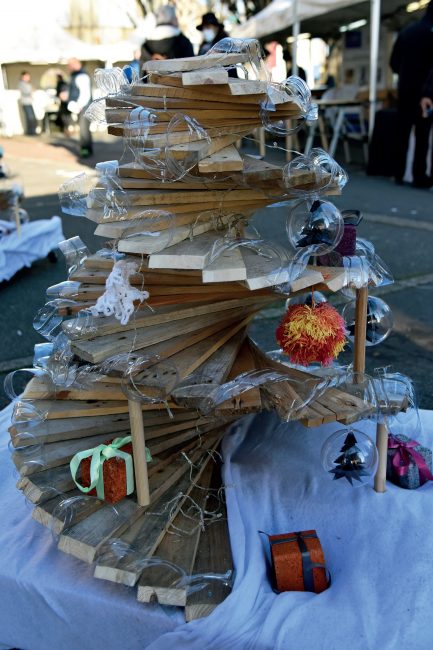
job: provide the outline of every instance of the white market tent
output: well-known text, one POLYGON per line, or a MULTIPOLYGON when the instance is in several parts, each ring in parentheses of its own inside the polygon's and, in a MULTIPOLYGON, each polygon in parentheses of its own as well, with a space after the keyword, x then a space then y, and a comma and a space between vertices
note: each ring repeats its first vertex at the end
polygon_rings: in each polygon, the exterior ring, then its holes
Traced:
POLYGON ((294 0, 273 0, 270 4, 242 25, 237 26, 232 30, 231 35, 241 38, 261 38, 268 35, 285 29, 291 26, 297 21, 302 21, 342 8, 356 4, 351 0, 301 0, 301 2, 294 0))
POLYGON ((310 21, 319 16, 323 16, 323 22, 326 23, 328 17, 324 19, 324 14, 331 15, 334 26, 342 25, 361 18, 370 18, 370 72, 369 99, 370 105, 369 134, 373 131, 377 97, 377 72, 380 28, 381 14, 384 11, 389 14, 403 8, 402 0, 371 0, 367 2, 361 2, 357 0, 273 0, 269 5, 242 25, 237 26, 232 30, 231 35, 240 38, 262 38, 268 35, 277 33, 292 27, 295 39, 293 56, 294 62, 294 67, 296 71, 296 38, 299 34, 301 22, 310 21))
POLYGON ((110 45, 104 45, 90 44, 75 38, 56 23, 45 22, 41 24, 23 22, 18 26, 10 25, 6 20, 0 23, 0 64, 20 62, 27 62, 35 64, 48 64, 64 62, 72 56, 84 61, 95 60, 104 61, 108 60, 113 61, 131 60, 133 52, 133 44, 123 41, 110 45))

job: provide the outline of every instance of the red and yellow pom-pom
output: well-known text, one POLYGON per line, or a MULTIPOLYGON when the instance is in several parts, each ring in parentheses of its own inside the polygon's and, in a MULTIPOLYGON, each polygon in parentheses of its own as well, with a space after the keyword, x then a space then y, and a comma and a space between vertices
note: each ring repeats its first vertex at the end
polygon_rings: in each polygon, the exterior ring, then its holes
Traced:
POLYGON ((276 331, 276 338, 281 348, 289 357, 292 362, 305 366, 310 363, 319 362, 324 366, 330 365, 333 359, 344 349, 345 341, 345 322, 338 312, 327 301, 313 306, 305 305, 296 305, 290 306, 276 331))

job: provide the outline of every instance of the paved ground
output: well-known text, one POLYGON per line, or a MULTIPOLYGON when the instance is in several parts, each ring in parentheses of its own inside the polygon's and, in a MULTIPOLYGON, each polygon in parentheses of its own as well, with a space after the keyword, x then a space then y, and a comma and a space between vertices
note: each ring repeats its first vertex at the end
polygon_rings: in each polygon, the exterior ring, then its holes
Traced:
MULTIPOLYGON (((397 187, 388 179, 366 176, 361 167, 353 165, 348 167, 349 183, 335 203, 342 208, 355 208, 363 210, 364 218, 358 233, 373 242, 377 251, 391 268, 396 280, 395 284, 377 291, 392 307, 395 321, 394 331, 383 345, 368 349, 367 365, 370 370, 377 366, 390 365, 395 369, 410 375, 415 381, 421 406, 433 409, 433 191, 417 190, 407 186, 397 187)), ((93 168, 97 161, 119 158, 122 154, 121 142, 102 135, 97 138, 94 157, 82 165, 76 158, 76 142, 62 138, 41 139, 21 138, 0 141, 5 150, 5 157, 12 170, 20 175, 25 187, 26 197, 24 205, 33 219, 48 217, 59 213, 57 191, 59 184, 76 173, 93 168)), ((45 303, 45 291, 47 287, 65 279, 65 266, 60 258, 56 264, 42 259, 30 268, 19 272, 11 281, 0 284, 1 307, 0 314, 0 383, 6 373, 14 369, 31 365, 34 344, 42 339, 32 329, 33 314, 45 303)), ((255 218, 259 231, 267 238, 279 239, 285 232, 284 225, 288 207, 278 207, 259 212, 255 218)), ((79 234, 92 251, 101 246, 101 240, 93 235, 93 224, 83 219, 62 216, 65 238, 79 234)), ((261 321, 260 334, 265 343, 271 347, 276 315, 270 311, 261 321)), ((0 405, 6 404, 6 398, 0 390, 0 405)), ((350 354, 346 353, 343 358, 350 359, 350 354)))

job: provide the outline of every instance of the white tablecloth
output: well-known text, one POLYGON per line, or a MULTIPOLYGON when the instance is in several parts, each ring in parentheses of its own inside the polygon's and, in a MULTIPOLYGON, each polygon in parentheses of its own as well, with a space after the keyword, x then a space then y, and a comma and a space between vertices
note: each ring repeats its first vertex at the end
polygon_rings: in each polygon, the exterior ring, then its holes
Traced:
POLYGON ((10 234, 0 238, 0 282, 12 278, 16 272, 25 267, 30 267, 33 262, 47 256, 49 252, 57 248, 58 243, 64 239, 61 220, 57 215, 49 219, 44 219, 31 221, 22 225, 20 234, 16 231, 10 234))
MULTIPOLYGON (((0 486, 2 498, 0 502, 0 646, 14 646, 26 650, 71 649, 112 650, 147 647, 156 650, 292 650, 393 650, 400 648, 423 650, 433 647, 432 603, 433 599, 433 484, 428 484, 415 491, 406 491, 388 483, 386 494, 377 494, 369 487, 353 489, 339 481, 333 482, 320 465, 320 447, 328 435, 342 425, 330 425, 308 430, 297 424, 281 425, 272 413, 244 419, 224 441, 225 475, 229 521, 237 577, 233 593, 207 618, 182 626, 180 612, 135 603, 134 591, 93 579, 90 568, 55 550, 48 531, 33 522, 20 494, 15 491, 8 456, 5 414, 0 425, 0 486), (258 529, 275 534, 314 528, 318 531, 333 581, 331 588, 322 594, 298 593, 274 594, 267 579, 264 545, 258 529)), ((432 447, 433 412, 421 412, 425 432, 417 438, 432 447)), ((368 422, 357 426, 372 434, 375 425, 368 422)))

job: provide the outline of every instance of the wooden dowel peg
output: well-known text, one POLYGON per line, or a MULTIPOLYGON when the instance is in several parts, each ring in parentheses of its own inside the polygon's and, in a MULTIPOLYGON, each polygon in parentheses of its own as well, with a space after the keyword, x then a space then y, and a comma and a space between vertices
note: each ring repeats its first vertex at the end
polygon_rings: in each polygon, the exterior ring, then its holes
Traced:
POLYGON ((388 442, 388 430, 385 424, 378 421, 376 433, 376 445, 378 450, 379 460, 374 482, 374 488, 376 492, 382 493, 386 491, 386 478, 387 464, 388 442))
POLYGON ((137 497, 137 502, 139 506, 146 506, 150 504, 150 497, 148 477, 143 420, 143 416, 140 402, 132 400, 128 400, 128 406, 129 412, 133 453, 134 465, 135 485, 137 497))
POLYGON ((354 353, 354 361, 353 372, 362 375, 365 371, 365 356, 367 319, 368 297, 368 287, 364 287, 356 291, 355 324, 354 353))

